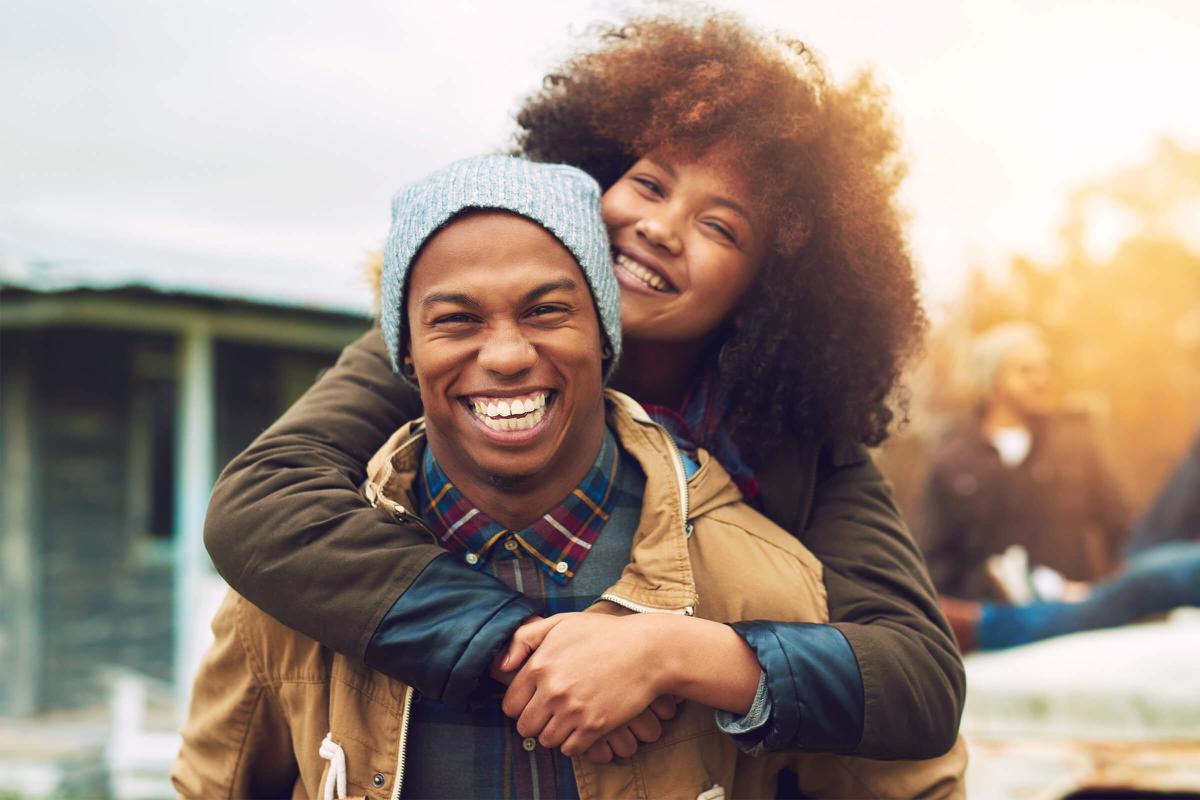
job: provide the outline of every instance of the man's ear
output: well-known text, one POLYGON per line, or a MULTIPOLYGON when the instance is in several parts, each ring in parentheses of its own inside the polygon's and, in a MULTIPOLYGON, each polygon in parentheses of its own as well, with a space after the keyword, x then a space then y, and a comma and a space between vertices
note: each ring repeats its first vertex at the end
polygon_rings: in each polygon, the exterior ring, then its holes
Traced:
POLYGON ((607 373, 611 360, 615 354, 605 335, 601 332, 600 341, 601 365, 601 370, 602 374, 607 373))
POLYGON ((417 380, 412 356, 406 347, 402 355, 400 366, 400 371, 403 376, 408 379, 413 381, 417 380))

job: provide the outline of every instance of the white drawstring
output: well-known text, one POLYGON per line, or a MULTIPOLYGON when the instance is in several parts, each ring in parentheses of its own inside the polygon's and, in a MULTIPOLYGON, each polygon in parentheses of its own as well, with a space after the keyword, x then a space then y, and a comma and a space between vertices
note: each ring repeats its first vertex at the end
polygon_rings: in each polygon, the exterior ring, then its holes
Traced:
POLYGON ((331 761, 324 787, 324 800, 335 800, 335 786, 336 788, 336 798, 340 800, 347 797, 345 755, 343 749, 332 740, 331 733, 327 733, 320 746, 319 753, 322 758, 331 761))
POLYGON ((697 796, 697 800, 723 800, 726 796, 725 789, 720 785, 715 783, 712 787, 702 792, 697 796))

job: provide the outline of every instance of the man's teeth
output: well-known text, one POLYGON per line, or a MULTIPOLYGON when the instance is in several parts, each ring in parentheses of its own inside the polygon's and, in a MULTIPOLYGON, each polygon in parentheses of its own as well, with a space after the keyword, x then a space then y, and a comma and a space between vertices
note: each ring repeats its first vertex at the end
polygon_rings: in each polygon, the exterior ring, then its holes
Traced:
POLYGON ((519 417, 501 418, 494 418, 486 416, 479 417, 487 427, 497 431, 517 431, 531 429, 539 423, 545 415, 545 410, 540 408, 532 412, 519 417))
POLYGON ((544 392, 537 392, 524 397, 500 399, 476 400, 472 403, 474 413, 490 428, 498 431, 525 430, 531 428, 540 422, 544 417, 548 394, 544 392))
POLYGON ((614 260, 617 265, 641 281, 657 291, 664 292, 670 291, 670 285, 659 275, 621 253, 617 253, 614 260))

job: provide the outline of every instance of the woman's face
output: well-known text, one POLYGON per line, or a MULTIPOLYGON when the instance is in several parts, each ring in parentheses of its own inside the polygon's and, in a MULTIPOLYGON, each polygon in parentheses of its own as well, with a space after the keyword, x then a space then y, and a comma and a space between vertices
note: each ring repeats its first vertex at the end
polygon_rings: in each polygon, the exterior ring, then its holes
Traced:
POLYGON ((622 325, 625 339, 677 343, 699 341, 713 333, 725 322, 753 280, 763 260, 767 236, 762 218, 752 211, 749 189, 735 172, 721 163, 718 151, 693 160, 654 152, 635 163, 602 197, 602 212, 612 241, 615 274, 622 289, 622 325))

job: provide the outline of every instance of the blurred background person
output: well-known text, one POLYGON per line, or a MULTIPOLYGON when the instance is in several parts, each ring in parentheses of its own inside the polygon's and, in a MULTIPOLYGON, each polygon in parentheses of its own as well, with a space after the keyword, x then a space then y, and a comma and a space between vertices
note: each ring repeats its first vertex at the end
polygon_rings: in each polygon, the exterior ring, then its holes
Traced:
MULTIPOLYGON (((1126 624, 1182 606, 1200 606, 1200 434, 1139 520, 1121 557, 1129 560, 1114 576, 1094 584, 1068 580, 1041 558, 1060 558, 1066 549, 1060 543, 1081 531, 1046 529, 1042 532, 1061 541, 1047 546, 1032 539, 1035 529, 1016 534, 1004 550, 970 562, 966 571, 957 570, 953 558, 930 559, 943 604, 963 650, 1004 648, 1065 634, 1126 624), (952 595, 956 589, 971 599, 952 595)), ((1049 350, 1036 327, 1025 323, 1005 323, 986 332, 975 343, 971 368, 977 385, 989 389, 979 411, 978 437, 995 457, 990 460, 983 449, 965 450, 963 435, 952 436, 935 457, 926 492, 919 537, 943 556, 988 546, 975 537, 957 547, 946 536, 979 536, 979 530, 1006 531, 1020 520, 1046 520, 1053 514, 1051 498, 1075 508, 1101 498, 1091 510, 1111 526, 1120 521, 1121 503, 1111 471, 1080 438, 1074 451, 1057 450, 1055 464, 1032 463, 1031 475, 1046 491, 1026 491, 1016 475, 1020 467, 1034 459, 1035 432, 1045 433, 1052 415, 1049 350), (963 451, 980 457, 984 469, 997 462, 1006 470, 989 492, 981 492, 962 456, 963 451), (1083 486, 1068 480, 1054 487, 1056 473, 1089 477, 1083 486), (945 500, 946 485, 953 494, 982 500, 945 500), (1070 464, 1072 454, 1083 462, 1070 464)), ((1194 354, 1200 354, 1200 335, 1191 335, 1187 343, 1194 354)), ((1125 532, 1110 526, 1109 543, 1126 538, 1125 532)), ((1054 522, 1071 522, 1070 515, 1057 514, 1054 522)), ((993 540, 990 550, 1006 545, 1004 540, 993 540)))
POLYGON ((1047 595, 1060 595, 1071 587, 1054 574, 1071 581, 1092 581, 1111 573, 1120 560, 1129 529, 1130 514, 1121 489, 1097 439, 1091 419, 1085 412, 1056 409, 1052 389, 1052 357, 1041 331, 1028 322, 1006 322, 987 330, 973 342, 969 370, 978 399, 974 417, 949 434, 933 455, 917 534, 935 584, 942 594, 971 600, 1016 599, 1004 585, 1011 572, 1023 572, 1022 561, 1040 570, 1036 573, 1047 595))

